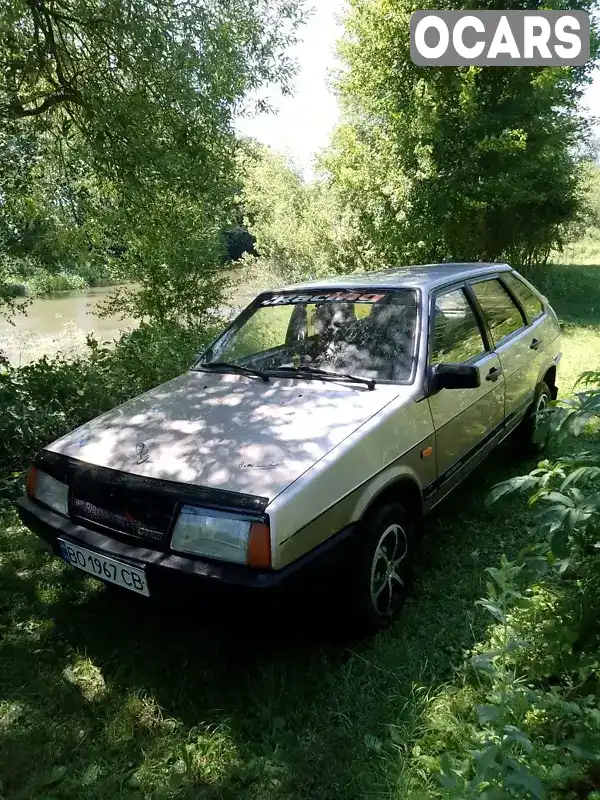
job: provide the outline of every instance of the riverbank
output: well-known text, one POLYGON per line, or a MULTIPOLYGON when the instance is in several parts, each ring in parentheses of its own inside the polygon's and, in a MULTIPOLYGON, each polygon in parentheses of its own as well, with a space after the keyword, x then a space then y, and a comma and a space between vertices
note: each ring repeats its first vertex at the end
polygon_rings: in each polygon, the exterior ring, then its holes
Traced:
POLYGON ((0 351, 15 366, 26 364, 45 356, 49 357, 60 354, 69 359, 85 351, 87 336, 92 335, 102 342, 109 342, 138 326, 134 318, 122 318, 116 315, 105 317, 100 314, 100 308, 109 297, 112 287, 89 287, 83 291, 55 292, 31 300, 23 313, 18 313, 10 321, 0 317, 0 351))
POLYGON ((20 281, 15 281, 8 284, 10 292, 16 297, 42 298, 57 292, 74 291, 84 291, 88 289, 110 287, 118 284, 110 278, 97 277, 91 278, 77 274, 67 273, 59 273, 53 274, 41 271, 40 274, 20 281))
MULTIPOLYGON (((86 352, 86 338, 91 335, 103 344, 111 343, 138 326, 140 322, 130 317, 123 317, 117 314, 106 316, 101 314, 100 307, 106 303, 116 285, 88 287, 83 290, 49 293, 43 296, 31 298, 23 313, 18 313, 9 321, 0 315, 0 352, 15 366, 25 365, 45 356, 50 357, 61 355, 67 358, 73 358, 86 352)), ((236 268, 227 272, 232 284, 224 316, 245 306, 259 292, 280 284, 282 280, 253 265, 236 268)))

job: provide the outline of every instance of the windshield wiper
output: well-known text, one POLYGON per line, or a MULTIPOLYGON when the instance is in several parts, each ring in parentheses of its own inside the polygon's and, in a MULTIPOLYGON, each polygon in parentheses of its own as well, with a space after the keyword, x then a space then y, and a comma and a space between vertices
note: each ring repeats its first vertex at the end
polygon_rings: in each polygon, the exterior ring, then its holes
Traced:
POLYGON ((300 375, 308 377, 316 377, 323 378, 340 379, 355 383, 366 385, 370 392, 374 390, 376 386, 375 380, 338 372, 325 370, 307 365, 297 367, 292 366, 288 367, 283 366, 278 368, 269 370, 269 374, 291 373, 295 375, 300 375))
POLYGON ((270 380, 269 376, 264 372, 241 365, 227 362, 206 362, 199 365, 202 369, 209 371, 228 371, 259 378, 266 382, 270 380))

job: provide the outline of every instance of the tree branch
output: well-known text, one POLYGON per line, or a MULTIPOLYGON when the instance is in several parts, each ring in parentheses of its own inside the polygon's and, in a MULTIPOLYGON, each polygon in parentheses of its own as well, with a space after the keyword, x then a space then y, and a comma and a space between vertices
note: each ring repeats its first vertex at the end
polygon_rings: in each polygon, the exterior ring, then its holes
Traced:
POLYGON ((33 108, 25 108, 23 104, 18 101, 14 101, 9 104, 8 109, 10 116, 16 119, 38 116, 60 104, 72 103, 81 104, 81 100, 77 94, 73 93, 58 93, 47 97, 40 105, 33 108))

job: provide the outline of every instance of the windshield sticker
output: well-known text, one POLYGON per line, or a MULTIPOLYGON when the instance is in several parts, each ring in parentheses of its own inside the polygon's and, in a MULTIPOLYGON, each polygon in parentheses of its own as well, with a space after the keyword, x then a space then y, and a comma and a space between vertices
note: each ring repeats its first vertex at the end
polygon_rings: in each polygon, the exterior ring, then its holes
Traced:
POLYGON ((276 295, 261 302, 261 306, 270 306, 290 304, 309 303, 345 302, 374 304, 385 298, 385 294, 366 294, 359 292, 337 292, 313 295, 308 294, 290 295, 276 295))

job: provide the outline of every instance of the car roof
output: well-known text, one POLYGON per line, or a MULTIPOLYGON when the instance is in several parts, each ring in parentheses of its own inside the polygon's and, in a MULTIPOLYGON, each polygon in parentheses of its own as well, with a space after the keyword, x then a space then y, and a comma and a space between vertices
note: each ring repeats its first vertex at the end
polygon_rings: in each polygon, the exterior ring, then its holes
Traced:
POLYGON ((427 291, 446 284, 490 273, 508 271, 512 269, 507 263, 480 262, 476 263, 449 263, 416 265, 394 268, 381 271, 330 277, 309 282, 282 287, 275 291, 326 289, 376 288, 380 289, 409 288, 420 288, 427 291))

